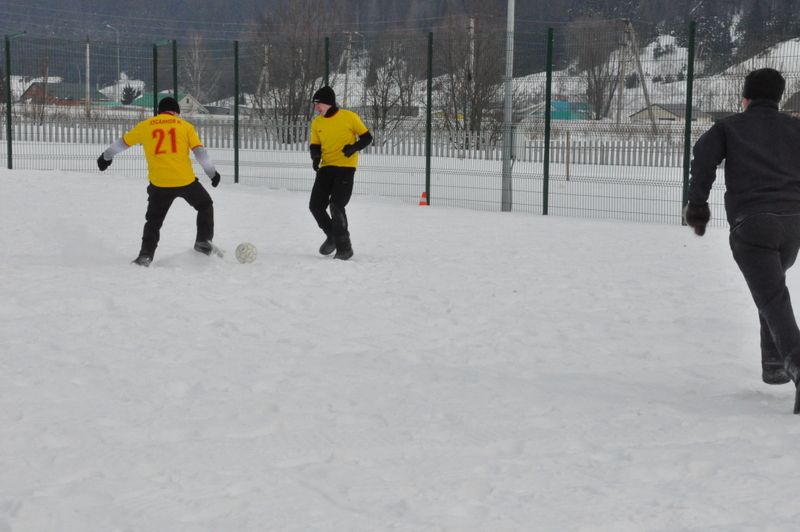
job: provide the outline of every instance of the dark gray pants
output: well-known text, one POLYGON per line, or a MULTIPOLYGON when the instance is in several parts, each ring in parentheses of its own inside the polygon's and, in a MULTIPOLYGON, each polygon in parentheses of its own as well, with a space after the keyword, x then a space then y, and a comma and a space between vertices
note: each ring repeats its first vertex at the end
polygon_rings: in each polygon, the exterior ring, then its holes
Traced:
POLYGON ((757 214, 746 218, 732 228, 729 239, 733 257, 743 274, 759 313, 761 332, 762 366, 767 367, 781 366, 783 359, 788 357, 800 364, 800 330, 795 319, 789 294, 785 280, 785 273, 794 263, 800 248, 800 214, 785 215, 757 214))

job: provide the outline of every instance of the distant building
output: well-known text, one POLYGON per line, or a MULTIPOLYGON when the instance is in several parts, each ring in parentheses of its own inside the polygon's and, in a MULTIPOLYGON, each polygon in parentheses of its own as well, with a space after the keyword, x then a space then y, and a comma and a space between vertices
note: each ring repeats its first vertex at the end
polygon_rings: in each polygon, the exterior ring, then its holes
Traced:
MULTIPOLYGON (((684 121, 686 114, 686 108, 685 104, 651 104, 651 106, 647 107, 629 116, 631 122, 648 122, 651 120, 649 111, 651 108, 656 122, 671 122, 684 121)), ((703 123, 709 123, 713 120, 709 114, 695 107, 692 107, 692 122, 703 123)))
MULTIPOLYGON (((593 115, 590 104, 584 102, 555 99, 551 101, 550 112, 550 118, 553 120, 591 120, 593 115)), ((533 119, 543 119, 545 103, 541 102, 521 111, 524 116, 533 119)))
POLYGON ((707 114, 711 117, 711 121, 715 123, 723 119, 738 113, 740 111, 708 111, 707 114))
MULTIPOLYGON (((85 85, 73 83, 58 83, 32 82, 23 93, 20 100, 25 103, 67 106, 72 106, 85 105, 87 93, 85 85)), ((89 89, 89 97, 92 103, 97 102, 104 102, 109 99, 97 90, 89 89)))
MULTIPOLYGON (((178 92, 178 99, 181 109, 181 113, 190 114, 209 114, 208 110, 190 94, 178 92)), ((154 109, 154 98, 152 92, 144 92, 129 105, 149 109, 154 109)), ((173 95, 172 91, 164 91, 159 94, 159 99, 173 95)))

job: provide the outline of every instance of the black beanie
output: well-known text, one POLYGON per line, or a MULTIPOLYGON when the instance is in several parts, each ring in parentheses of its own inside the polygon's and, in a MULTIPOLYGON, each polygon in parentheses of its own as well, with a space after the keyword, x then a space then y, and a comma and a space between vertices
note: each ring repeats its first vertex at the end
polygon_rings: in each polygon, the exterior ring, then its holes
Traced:
POLYGON ((334 91, 331 87, 327 86, 323 86, 315 92, 312 99, 313 103, 320 103, 327 104, 332 106, 336 106, 335 99, 335 95, 334 91))
POLYGON ((770 100, 776 103, 780 102, 785 89, 785 80, 779 72, 771 68, 764 68, 750 72, 745 78, 742 97, 752 100, 758 100, 763 99, 770 100))
POLYGON ((175 98, 171 97, 166 97, 161 99, 158 105, 158 113, 160 114, 166 112, 173 112, 180 115, 180 107, 178 102, 175 98))

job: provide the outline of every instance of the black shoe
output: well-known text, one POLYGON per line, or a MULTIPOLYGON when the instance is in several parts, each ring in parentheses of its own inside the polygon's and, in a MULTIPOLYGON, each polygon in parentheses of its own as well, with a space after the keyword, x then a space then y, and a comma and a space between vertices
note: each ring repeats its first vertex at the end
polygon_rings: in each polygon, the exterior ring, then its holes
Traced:
POLYGON ((323 255, 329 255, 336 250, 336 244, 334 239, 332 235, 328 235, 326 239, 322 244, 319 249, 319 253, 323 255))
POLYGON ((194 250, 198 252, 202 253, 206 255, 211 255, 214 250, 214 247, 212 243, 207 241, 197 241, 194 245, 194 250))
POLYGON ((786 358, 784 361, 784 366, 785 372, 790 379, 796 384, 797 384, 800 377, 800 367, 790 358, 786 358))
POLYGON ((796 414, 800 414, 800 386, 798 386, 800 378, 800 367, 794 362, 792 358, 787 357, 784 361, 784 367, 787 375, 794 383, 796 388, 795 395, 795 399, 793 413, 796 414))
POLYGON ((354 255, 353 251, 351 247, 341 249, 337 248, 336 254, 334 255, 334 259, 344 260, 348 260, 354 255))
POLYGON ((762 379, 764 383, 772 385, 781 385, 790 382, 791 379, 783 367, 779 366, 767 366, 762 368, 762 379))
POLYGON ((152 257, 145 255, 141 255, 132 261, 132 264, 134 264, 145 267, 149 267, 152 261, 152 257))

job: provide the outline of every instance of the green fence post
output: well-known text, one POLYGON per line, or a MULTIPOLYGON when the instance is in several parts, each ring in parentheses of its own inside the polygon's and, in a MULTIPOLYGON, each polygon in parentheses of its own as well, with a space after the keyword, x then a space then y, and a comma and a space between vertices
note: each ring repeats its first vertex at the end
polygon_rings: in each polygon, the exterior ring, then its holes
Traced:
POLYGON ((172 41, 172 55, 173 77, 173 97, 178 101, 178 79, 177 56, 177 42, 174 38, 172 41))
POLYGON ((153 112, 154 116, 158 114, 158 100, 157 96, 158 92, 158 45, 153 43, 153 112))
POLYGON ((427 94, 426 117, 426 121, 425 176, 426 181, 425 188, 428 206, 431 204, 430 181, 431 183, 431 159, 432 137, 432 86, 433 68, 432 64, 433 54, 433 32, 428 32, 427 69, 427 94))
POLYGON ((325 37, 324 42, 324 62, 325 60, 324 69, 324 85, 329 87, 329 76, 330 54, 330 41, 329 37, 325 37))
POLYGON ((10 54, 10 36, 5 34, 5 55, 6 89, 5 93, 6 107, 6 128, 7 150, 7 169, 13 169, 12 144, 12 129, 11 125, 12 113, 12 105, 11 84, 10 71, 11 67, 10 54))
POLYGON ((688 190, 690 170, 691 150, 691 132, 693 89, 695 50, 695 44, 696 22, 692 20, 689 25, 689 32, 688 55, 686 86, 685 128, 684 137, 683 184, 681 208, 688 203, 688 190))
POLYGON ((554 32, 553 28, 549 28, 547 36, 545 104, 544 113, 545 126, 544 137, 543 172, 543 215, 548 215, 549 189, 550 159, 551 125, 552 83, 553 59, 553 50, 554 32))
POLYGON ((5 35, 5 53, 6 89, 5 93, 6 105, 6 127, 7 149, 7 169, 13 169, 12 143, 12 137, 13 133, 12 126, 12 102, 11 79, 11 68, 10 45, 10 41, 14 38, 25 34, 27 32, 18 32, 20 33, 8 34, 5 35))
POLYGON ((239 42, 237 39, 234 43, 234 84, 235 88, 234 95, 234 176, 234 183, 239 183, 239 97, 240 93, 239 62, 239 42))
POLYGON ((176 60, 177 48, 174 40, 162 40, 153 44, 153 109, 154 115, 158 115, 158 47, 172 43, 173 43, 173 79, 175 90, 175 97, 177 100, 177 77, 176 60))

